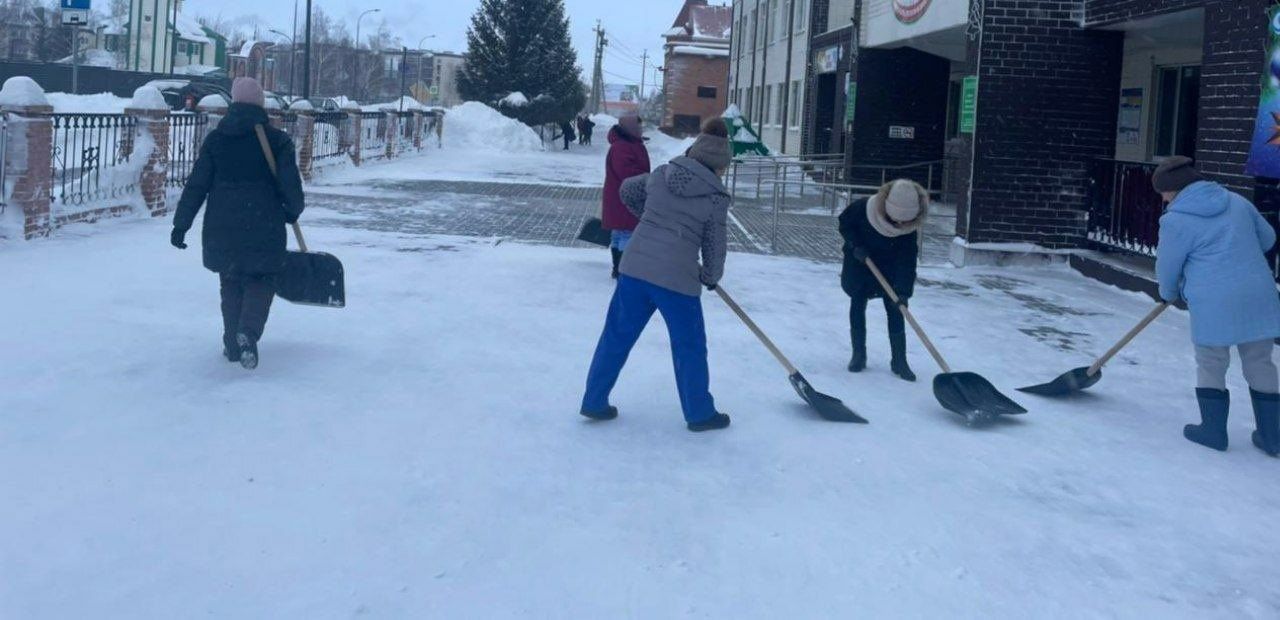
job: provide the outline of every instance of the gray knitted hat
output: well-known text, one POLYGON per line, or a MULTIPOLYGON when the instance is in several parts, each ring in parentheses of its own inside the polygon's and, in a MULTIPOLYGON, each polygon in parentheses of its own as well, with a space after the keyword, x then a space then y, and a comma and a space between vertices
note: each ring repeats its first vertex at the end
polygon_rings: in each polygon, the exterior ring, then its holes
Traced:
POLYGON ((1160 193, 1169 192, 1178 192, 1201 179, 1192 159, 1182 156, 1175 156, 1168 159, 1159 165, 1153 174, 1152 183, 1155 190, 1160 193))
POLYGON ((698 161, 712 170, 718 172, 728 168, 732 161, 733 155, 729 139, 704 133, 698 136, 694 143, 687 152, 687 156, 698 161))

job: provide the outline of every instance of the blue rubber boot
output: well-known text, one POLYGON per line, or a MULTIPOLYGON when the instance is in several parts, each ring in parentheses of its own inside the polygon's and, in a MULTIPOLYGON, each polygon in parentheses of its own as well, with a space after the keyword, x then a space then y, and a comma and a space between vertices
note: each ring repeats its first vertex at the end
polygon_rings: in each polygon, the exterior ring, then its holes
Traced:
POLYGON ((1226 430, 1226 426, 1229 410, 1229 391, 1209 388, 1198 388, 1196 391, 1200 409, 1202 421, 1200 425, 1187 425, 1184 429, 1184 436, 1189 440, 1198 444, 1220 451, 1225 451, 1228 447, 1228 438, 1226 430))

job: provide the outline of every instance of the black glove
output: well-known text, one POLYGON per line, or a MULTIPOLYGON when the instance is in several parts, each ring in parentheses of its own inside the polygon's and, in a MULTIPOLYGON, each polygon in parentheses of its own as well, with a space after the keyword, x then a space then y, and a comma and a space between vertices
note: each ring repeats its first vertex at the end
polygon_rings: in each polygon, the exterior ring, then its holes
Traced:
POLYGON ((184 241, 186 231, 176 228, 174 228, 171 234, 171 245, 178 249, 187 249, 187 245, 184 241))
POLYGON ((285 220, 286 224, 292 225, 298 222, 299 217, 290 213, 286 212, 285 220))
POLYGON ((869 257, 869 253, 866 248, 862 247, 855 247, 851 250, 851 254, 858 262, 865 263, 869 257))
POLYGON ((718 286, 717 284, 708 284, 706 285, 705 285, 707 290, 713 292, 717 290, 718 286))

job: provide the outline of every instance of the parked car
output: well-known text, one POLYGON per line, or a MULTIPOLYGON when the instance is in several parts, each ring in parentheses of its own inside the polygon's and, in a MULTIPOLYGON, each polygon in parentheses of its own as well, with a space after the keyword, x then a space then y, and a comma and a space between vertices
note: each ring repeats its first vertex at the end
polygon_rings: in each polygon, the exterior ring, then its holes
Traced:
POLYGON ((230 94, 222 87, 212 83, 180 79, 162 79, 149 81, 144 85, 158 88, 172 111, 193 111, 200 100, 209 95, 219 95, 229 104, 231 100, 230 94))
MULTIPOLYGON (((278 109, 283 110, 289 110, 290 103, 288 99, 271 91, 265 91, 264 93, 265 99, 269 102, 273 101, 278 105, 278 109)), ((266 107, 270 108, 273 107, 269 105, 266 107)))
POLYGON ((315 110, 325 112, 335 112, 341 110, 341 102, 333 97, 313 97, 309 99, 315 110))

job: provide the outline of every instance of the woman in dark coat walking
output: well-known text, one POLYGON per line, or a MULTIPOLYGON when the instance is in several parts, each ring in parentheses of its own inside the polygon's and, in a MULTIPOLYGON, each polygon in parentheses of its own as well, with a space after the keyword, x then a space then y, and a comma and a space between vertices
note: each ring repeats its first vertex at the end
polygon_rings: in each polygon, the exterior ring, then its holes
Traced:
POLYGON ((236 78, 232 91, 233 102, 228 112, 203 143, 176 210, 170 243, 180 249, 186 249, 185 236, 203 205, 207 202, 202 237, 204 267, 220 275, 224 354, 227 359, 252 370, 258 363, 257 343, 262 336, 274 295, 277 275, 283 271, 286 261, 286 225, 297 221, 305 206, 293 141, 285 133, 270 126, 261 86, 253 78, 236 78), (255 129, 261 125, 278 165, 278 176, 272 174, 255 129))
POLYGON ((882 297, 888 320, 892 373, 907 381, 917 380, 906 359, 904 317, 866 266, 866 259, 874 261, 904 303, 913 295, 920 243, 920 229, 927 217, 929 198, 925 189, 911 180, 897 180, 884 185, 875 196, 852 203, 839 217, 839 230, 843 240, 844 261, 841 277, 842 288, 851 300, 849 316, 853 354, 847 370, 857 373, 866 369, 866 309, 869 299, 882 297))

